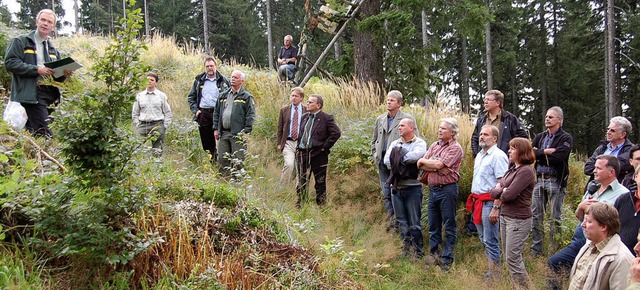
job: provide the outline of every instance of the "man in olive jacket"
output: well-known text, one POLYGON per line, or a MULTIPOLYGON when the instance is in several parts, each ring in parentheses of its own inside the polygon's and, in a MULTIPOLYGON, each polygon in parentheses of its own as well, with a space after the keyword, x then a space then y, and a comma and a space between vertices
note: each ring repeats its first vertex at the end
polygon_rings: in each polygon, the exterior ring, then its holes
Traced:
MULTIPOLYGON (((55 29, 57 17, 53 11, 48 9, 43 9, 36 16, 36 30, 24 35, 19 36, 13 39, 6 49, 4 65, 8 71, 12 73, 11 101, 19 102, 24 107, 28 117, 27 128, 35 137, 53 138, 53 134, 48 125, 52 122, 48 116, 54 111, 50 106, 59 104, 61 95, 58 88, 54 86, 47 86, 39 84, 47 77, 53 76, 54 70, 45 66, 44 63, 59 60, 60 55, 51 42, 48 34, 55 29)), ((70 70, 66 70, 62 76, 53 80, 61 82, 74 73, 70 70)))
POLYGON ((223 175, 228 176, 233 172, 240 172, 243 168, 243 163, 247 147, 244 135, 251 133, 255 117, 255 111, 254 98, 243 86, 246 79, 245 74, 238 70, 234 70, 231 76, 231 87, 223 92, 218 99, 213 116, 213 126, 215 138, 219 140, 218 149, 218 162, 220 171, 223 175))

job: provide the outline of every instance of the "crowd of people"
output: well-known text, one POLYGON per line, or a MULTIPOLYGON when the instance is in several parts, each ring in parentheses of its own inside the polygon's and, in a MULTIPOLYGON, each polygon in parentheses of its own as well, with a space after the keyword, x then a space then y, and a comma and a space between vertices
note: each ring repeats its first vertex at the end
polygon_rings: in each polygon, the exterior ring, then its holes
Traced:
MULTIPOLYGON (((561 215, 569 172, 569 156, 573 146, 572 136, 562 129, 564 118, 562 109, 556 106, 547 110, 545 117, 545 129, 531 140, 517 117, 502 108, 504 96, 500 91, 490 90, 485 94, 484 105, 486 113, 477 119, 471 145, 475 160, 471 191, 465 204, 485 251, 488 266, 484 276, 485 283, 490 286, 501 279, 502 261, 506 265, 512 285, 518 289, 531 289, 532 283, 525 266, 523 253, 531 234, 530 252, 532 258, 548 256, 548 269, 546 289, 562 289, 564 283, 570 289, 640 289, 640 258, 633 258, 639 249, 640 201, 636 183, 640 181, 640 146, 632 144, 628 139, 632 125, 626 118, 618 116, 611 119, 606 134, 606 140, 596 148, 584 167, 584 174, 590 177, 583 197, 575 212, 578 224, 570 244, 559 250, 561 215), (545 237, 545 214, 549 217, 547 250, 543 248, 545 237)), ((374 127, 372 151, 380 176, 383 204, 387 214, 389 232, 397 231, 403 244, 402 256, 422 260, 429 266, 434 265, 446 271, 450 268, 454 260, 454 249, 457 239, 457 229, 455 216, 458 197, 459 166, 464 153, 457 141, 458 127, 455 118, 443 118, 438 129, 438 140, 425 149, 415 126, 415 118, 401 111, 402 94, 392 90, 387 97, 387 112, 378 117, 374 127), (428 251, 425 255, 421 225, 422 183, 430 187, 427 207, 429 239, 428 251)))
MULTIPOLYGON (((548 256, 547 289, 561 289, 565 283, 571 289, 640 289, 640 258, 634 258, 640 250, 640 196, 636 185, 640 180, 640 148, 628 139, 632 126, 626 118, 618 116, 611 119, 603 142, 596 148, 584 166, 584 172, 589 178, 583 197, 575 212, 578 225, 568 246, 558 250, 562 211, 569 172, 569 156, 573 146, 573 137, 562 129, 564 118, 562 109, 556 106, 546 110, 545 129, 530 141, 528 132, 516 116, 503 109, 504 94, 497 90, 489 90, 484 97, 485 114, 478 118, 471 139, 472 153, 475 159, 471 191, 466 203, 487 258, 485 282, 490 285, 501 279, 503 260, 515 288, 530 289, 532 284, 524 262, 524 250, 531 234, 530 257, 548 256), (548 246, 545 250, 545 215, 549 217, 548 246)), ((378 172, 388 232, 399 235, 402 246, 402 256, 422 260, 428 267, 435 266, 447 271, 454 262, 458 231, 456 216, 459 193, 460 166, 465 152, 457 140, 459 128, 456 118, 441 118, 437 133, 438 140, 429 144, 421 137, 414 117, 401 111, 403 94, 394 89, 387 94, 386 112, 376 118, 370 149, 378 172), (428 187, 428 248, 425 252, 422 219, 423 185, 428 187)), ((255 118, 255 98, 244 87, 246 76, 236 69, 229 80, 219 72, 214 57, 204 59, 204 72, 196 76, 187 98, 190 109, 198 126, 203 149, 208 152, 224 177, 241 170, 247 147, 245 135, 251 133, 255 118)), ((320 207, 327 202, 326 181, 330 150, 342 134, 332 115, 325 113, 323 97, 312 93, 304 105, 305 93, 302 87, 293 87, 290 92, 290 103, 280 109, 277 125, 277 149, 282 153, 284 161, 280 182, 289 184, 296 176, 297 208, 302 207, 307 198, 308 185, 312 175, 315 182, 316 202, 320 207)), ((27 128, 34 136, 52 138, 49 115, 60 98, 60 91, 55 87, 40 84, 43 78, 51 76, 54 71, 42 64, 61 58, 47 35, 55 28, 56 16, 52 10, 44 9, 36 16, 36 31, 13 38, 7 49, 4 66, 13 74, 11 100, 22 104, 28 116, 27 128)), ((159 75, 150 71, 146 90, 137 94, 132 110, 132 119, 139 136, 153 136, 153 147, 161 154, 167 128, 171 125, 172 113, 165 94, 156 88, 159 75)), ((278 58, 280 78, 284 81, 292 80, 298 50, 291 45, 292 37, 287 35, 278 58)), ((65 71, 58 81, 72 75, 74 71, 65 71)))

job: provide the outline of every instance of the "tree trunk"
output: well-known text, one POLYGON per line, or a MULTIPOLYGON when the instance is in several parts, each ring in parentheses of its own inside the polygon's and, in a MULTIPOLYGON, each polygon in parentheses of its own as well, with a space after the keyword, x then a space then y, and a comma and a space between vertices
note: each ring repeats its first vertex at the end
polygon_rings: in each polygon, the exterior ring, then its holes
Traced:
POLYGON ((202 0, 203 18, 203 29, 204 49, 206 54, 209 54, 209 48, 208 37, 209 33, 208 28, 208 19, 207 14, 208 16, 207 4, 207 0, 202 0))
POLYGON ((468 58, 467 41, 467 37, 461 34, 461 60, 460 65, 461 69, 460 86, 460 99, 462 110, 465 113, 469 114, 470 112, 469 82, 469 73, 468 58))
POLYGON ((147 0, 144 0, 144 15, 145 33, 145 37, 150 37, 150 33, 149 16, 147 2, 147 0))
POLYGON ((619 98, 617 94, 617 83, 615 78, 616 66, 615 57, 615 25, 614 4, 614 0, 607 0, 606 7, 605 25, 606 29, 606 38, 605 36, 606 44, 605 49, 606 53, 605 60, 605 72, 606 76, 605 81, 606 115, 606 122, 613 117, 621 114, 621 108, 619 98))
POLYGON ((334 58, 335 60, 339 60, 342 56, 343 52, 342 46, 343 48, 343 43, 342 39, 337 39, 335 43, 334 44, 334 58))
POLYGON ((428 29, 427 24, 428 24, 426 11, 424 9, 421 11, 421 15, 422 33, 422 41, 423 47, 425 47, 429 45, 428 34, 428 29))
MULTIPOLYGON (((355 77, 358 81, 365 82, 372 82, 376 84, 382 89, 384 85, 383 57, 382 44, 374 38, 373 32, 356 30, 354 34, 354 51, 355 77)), ((359 19, 364 19, 370 16, 376 15, 380 13, 380 0, 366 0, 360 3, 360 15, 359 19)))
MULTIPOLYGON (((491 28, 491 24, 489 21, 485 24, 486 50, 486 63, 487 85, 487 90, 490 90, 494 88, 493 81, 493 71, 492 64, 493 66, 492 51, 491 28)), ((491 1, 487 1, 487 6, 491 12, 491 1)))
POLYGON ((547 81, 548 77, 547 68, 547 47, 546 42, 547 38, 545 17, 546 13, 544 5, 540 5, 539 10, 539 26, 541 45, 540 50, 541 48, 540 59, 539 64, 542 70, 542 76, 540 92, 541 96, 541 110, 542 114, 546 114, 546 110, 548 109, 548 85, 547 81))
POLYGON ((79 7, 79 0, 74 0, 74 7, 75 19, 75 23, 76 33, 80 33, 82 29, 82 24, 80 12, 79 7))
POLYGON ((267 24, 267 29, 268 51, 268 63, 269 69, 277 68, 274 66, 273 47, 272 37, 271 24, 271 13, 270 4, 271 0, 266 0, 266 4, 267 24))

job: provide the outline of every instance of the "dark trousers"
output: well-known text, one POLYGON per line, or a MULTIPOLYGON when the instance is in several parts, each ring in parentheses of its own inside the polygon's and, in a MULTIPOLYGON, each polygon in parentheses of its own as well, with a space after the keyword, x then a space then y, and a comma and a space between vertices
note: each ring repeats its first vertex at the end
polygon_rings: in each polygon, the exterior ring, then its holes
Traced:
POLYGON ((326 200, 326 178, 328 163, 328 153, 317 149, 297 149, 296 156, 298 175, 298 182, 296 188, 298 196, 297 206, 300 206, 302 201, 307 199, 308 191, 308 184, 313 173, 315 182, 316 198, 316 202, 319 206, 325 204, 326 200))
POLYGON ((548 261, 549 271, 547 279, 547 285, 546 289, 562 289, 561 281, 563 281, 568 275, 571 270, 574 261, 580 250, 586 243, 586 239, 580 222, 575 230, 574 235, 569 245, 558 252, 553 256, 549 257, 548 261))
POLYGON ((199 126, 199 130, 202 146, 205 151, 209 151, 212 156, 212 160, 216 160, 216 154, 217 156, 216 147, 216 141, 214 136, 213 121, 213 109, 200 109, 201 112, 196 119, 199 126))
POLYGON ((43 137, 52 138, 53 134, 48 125, 53 122, 52 121, 49 116, 54 110, 53 105, 57 105, 59 101, 59 93, 57 88, 49 86, 37 86, 37 94, 38 104, 33 104, 21 103, 25 109, 28 119, 26 126, 27 130, 35 137, 43 137))

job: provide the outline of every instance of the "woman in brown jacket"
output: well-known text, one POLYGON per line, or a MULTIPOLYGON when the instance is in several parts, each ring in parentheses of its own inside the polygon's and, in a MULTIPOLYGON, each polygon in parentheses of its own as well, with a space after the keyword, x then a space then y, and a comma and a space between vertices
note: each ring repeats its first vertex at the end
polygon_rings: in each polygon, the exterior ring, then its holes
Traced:
POLYGON ((531 202, 533 189, 536 181, 536 174, 531 165, 535 162, 535 156, 530 141, 524 138, 514 138, 509 143, 509 158, 512 164, 506 174, 491 192, 492 197, 499 200, 502 204, 497 206, 500 211, 500 234, 505 261, 513 283, 521 288, 530 289, 531 285, 528 273, 525 267, 522 255, 525 244, 528 239, 532 226, 532 217, 531 202))

